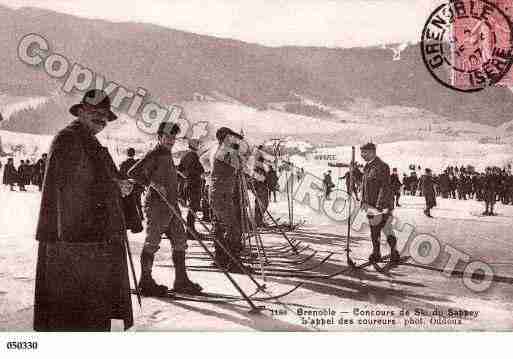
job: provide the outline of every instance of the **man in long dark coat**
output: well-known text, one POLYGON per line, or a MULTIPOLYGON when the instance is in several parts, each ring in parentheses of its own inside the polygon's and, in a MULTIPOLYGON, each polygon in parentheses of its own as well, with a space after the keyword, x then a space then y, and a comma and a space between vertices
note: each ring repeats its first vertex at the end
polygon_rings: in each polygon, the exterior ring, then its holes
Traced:
POLYGON ((20 164, 17 171, 18 175, 18 184, 20 191, 26 191, 25 185, 26 186, 27 184, 27 176, 28 170, 27 165, 26 165, 24 160, 20 160, 20 164))
MULTIPOLYGON (((229 128, 222 127, 216 131, 216 137, 218 141, 218 145, 210 160, 212 167, 210 193, 213 214, 215 219, 214 222, 215 234, 218 242, 222 243, 224 247, 230 251, 232 255, 237 257, 240 253, 242 232, 241 225, 241 214, 239 202, 237 198, 239 190, 238 172, 241 167, 240 158, 238 154, 237 140, 243 140, 242 136, 229 128)), ((216 242, 215 254, 217 263, 222 266, 231 271, 241 271, 237 264, 233 262, 220 246, 216 242)))
POLYGON ((415 171, 412 171, 409 178, 409 187, 410 193, 412 196, 416 196, 417 195, 418 185, 418 179, 417 175, 415 171))
POLYGON ((447 170, 445 170, 439 177, 439 185, 441 194, 444 199, 448 198, 449 196, 450 189, 449 176, 447 172, 447 170))
POLYGON ((394 262, 399 260, 400 256, 396 248, 397 240, 395 236, 390 222, 392 218, 392 211, 394 207, 393 197, 390 182, 390 167, 376 155, 376 146, 372 143, 368 143, 361 147, 361 156, 367 162, 363 170, 362 193, 362 208, 366 210, 369 221, 371 233, 371 239, 373 247, 373 251, 369 258, 370 262, 378 262, 381 260, 380 241, 380 236, 382 229, 387 237, 387 242, 391 249, 390 260, 394 262))
POLYGON ((14 191, 14 184, 18 182, 18 173, 14 165, 14 163, 13 158, 8 158, 8 160, 5 166, 3 176, 3 184, 9 186, 11 191, 14 191))
POLYGON ((483 180, 483 184, 485 207, 485 211, 482 215, 491 216, 495 215, 494 210, 495 203, 496 201, 497 189, 499 185, 499 178, 495 171, 492 168, 488 167, 486 169, 486 173, 483 180))
MULTIPOLYGON (((456 199, 456 192, 458 185, 458 179, 456 175, 452 174, 449 177, 450 198, 456 199)), ((457 170, 457 167, 456 168, 457 170)))
POLYGON ((40 192, 42 191, 42 188, 47 159, 47 154, 43 153, 41 157, 36 163, 34 171, 35 184, 37 185, 40 192))
POLYGON ((425 207, 424 214, 428 217, 432 217, 431 213, 431 209, 436 206, 436 202, 435 185, 436 183, 432 175, 431 169, 427 168, 425 170, 425 174, 422 176, 420 181, 423 195, 425 199, 426 205, 426 209, 425 207))
POLYGON ((404 172, 403 175, 402 181, 403 187, 403 195, 406 195, 408 190, 409 190, 409 178, 404 172))
POLYGON ((122 195, 127 195, 131 189, 129 183, 121 180, 108 150, 100 145, 95 135, 105 128, 108 121, 116 120, 116 115, 110 111, 110 100, 103 91, 91 90, 86 93, 81 103, 71 107, 69 112, 78 118, 58 133, 51 144, 43 187, 36 239, 39 243, 35 286, 34 327, 35 331, 109 331, 111 326, 111 319, 123 319, 125 330, 133 326, 133 317, 126 254, 126 227, 121 203, 122 195))

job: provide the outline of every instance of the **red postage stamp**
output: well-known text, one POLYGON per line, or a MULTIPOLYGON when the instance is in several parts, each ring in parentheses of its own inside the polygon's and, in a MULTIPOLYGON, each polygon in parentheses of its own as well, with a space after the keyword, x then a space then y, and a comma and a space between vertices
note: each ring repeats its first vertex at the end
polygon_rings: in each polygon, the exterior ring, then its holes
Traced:
POLYGON ((513 82, 513 75, 509 72, 513 61, 512 53, 513 37, 511 18, 513 11, 513 0, 454 0, 437 8, 430 16, 423 30, 421 45, 423 59, 429 71, 437 81, 443 85, 455 90, 467 92, 478 91, 490 86, 511 86, 513 82))

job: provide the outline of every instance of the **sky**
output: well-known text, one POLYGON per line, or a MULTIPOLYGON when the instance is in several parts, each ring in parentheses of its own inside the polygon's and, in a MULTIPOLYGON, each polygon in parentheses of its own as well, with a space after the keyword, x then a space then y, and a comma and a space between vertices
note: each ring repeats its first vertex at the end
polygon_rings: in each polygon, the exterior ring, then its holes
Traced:
POLYGON ((0 4, 16 8, 23 6, 35 6, 89 18, 98 18, 114 21, 131 21, 151 23, 185 31, 225 38, 231 38, 271 46, 282 46, 286 45, 340 47, 370 46, 388 43, 418 42, 423 26, 429 15, 443 0, 251 0, 60 0, 0 0, 0 4))

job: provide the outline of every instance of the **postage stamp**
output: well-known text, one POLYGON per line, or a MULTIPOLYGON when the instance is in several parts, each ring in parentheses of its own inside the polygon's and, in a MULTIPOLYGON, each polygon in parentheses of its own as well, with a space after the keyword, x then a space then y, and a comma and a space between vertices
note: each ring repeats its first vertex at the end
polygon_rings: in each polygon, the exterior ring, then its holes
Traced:
POLYGON ((435 9, 428 19, 423 29, 421 45, 423 59, 429 71, 438 82, 447 87, 455 90, 469 92, 478 91, 490 86, 506 85, 508 80, 511 66, 513 60, 512 55, 513 37, 508 5, 511 1, 455 0, 442 5, 435 9))

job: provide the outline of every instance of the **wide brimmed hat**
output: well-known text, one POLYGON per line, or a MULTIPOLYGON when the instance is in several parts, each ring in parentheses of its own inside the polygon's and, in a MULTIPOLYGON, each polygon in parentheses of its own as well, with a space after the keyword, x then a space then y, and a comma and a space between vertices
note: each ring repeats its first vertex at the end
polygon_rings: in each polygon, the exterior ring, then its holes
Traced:
POLYGON ((216 132, 216 137, 218 140, 219 141, 224 141, 225 137, 229 135, 235 136, 237 138, 242 140, 243 138, 244 137, 240 134, 227 127, 220 127, 216 132))
POLYGON ((68 111, 74 116, 78 116, 79 109, 86 107, 91 108, 98 110, 106 110, 107 116, 108 121, 113 121, 117 119, 117 115, 114 114, 111 110, 111 102, 109 97, 103 90, 94 89, 86 92, 83 98, 81 103, 73 105, 68 111))

